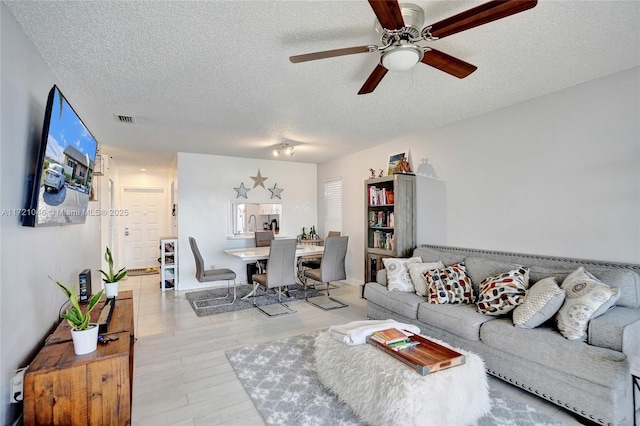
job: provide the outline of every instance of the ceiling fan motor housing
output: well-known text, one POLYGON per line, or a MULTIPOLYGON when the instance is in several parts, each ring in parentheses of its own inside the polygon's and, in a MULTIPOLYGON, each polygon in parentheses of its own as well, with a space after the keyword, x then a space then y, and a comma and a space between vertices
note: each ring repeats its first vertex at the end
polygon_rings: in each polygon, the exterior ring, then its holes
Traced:
MULTIPOLYGON (((424 13, 422 8, 416 4, 406 3, 401 3, 400 6, 402 15, 404 22, 404 29, 401 33, 401 38, 407 40, 411 38, 415 39, 420 37, 420 33, 423 25, 424 25, 424 13)), ((393 37, 397 35, 398 31, 390 31, 382 27, 382 26, 378 20, 376 20, 375 28, 378 33, 381 34, 381 40, 384 45, 386 45, 393 42, 393 37)))

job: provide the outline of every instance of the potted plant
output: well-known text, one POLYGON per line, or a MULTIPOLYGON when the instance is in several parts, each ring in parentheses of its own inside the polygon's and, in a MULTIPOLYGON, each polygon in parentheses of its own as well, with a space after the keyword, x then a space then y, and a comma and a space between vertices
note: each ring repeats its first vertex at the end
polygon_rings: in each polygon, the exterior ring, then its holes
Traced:
POLYGON ((61 313, 60 317, 66 320, 72 328, 71 333, 74 346, 74 351, 76 355, 82 355, 90 353, 96 350, 97 346, 98 331, 99 329, 98 324, 90 323, 90 314, 102 296, 103 290, 92 296, 84 312, 82 310, 78 301, 78 295, 75 289, 70 289, 62 283, 54 280, 56 284, 65 294, 69 300, 70 304, 65 313, 61 313))
POLYGON ((118 287, 119 281, 125 277, 127 273, 126 269, 123 266, 119 271, 115 272, 113 265, 113 260, 112 253, 107 245, 105 255, 105 259, 109 267, 108 273, 102 270, 100 270, 103 276, 103 281, 105 286, 106 298, 113 298, 117 296, 118 292, 118 287))

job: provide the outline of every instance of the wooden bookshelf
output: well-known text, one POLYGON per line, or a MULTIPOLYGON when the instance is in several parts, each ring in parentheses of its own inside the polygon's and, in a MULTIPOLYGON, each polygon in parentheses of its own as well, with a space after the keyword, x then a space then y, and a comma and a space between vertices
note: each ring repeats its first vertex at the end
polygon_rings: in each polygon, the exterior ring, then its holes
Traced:
POLYGON ((376 281, 376 272, 384 267, 382 259, 394 257, 409 257, 416 245, 415 228, 416 223, 415 210, 415 199, 416 193, 415 176, 403 174, 394 175, 371 179, 365 181, 365 203, 366 207, 365 218, 365 282, 376 281))

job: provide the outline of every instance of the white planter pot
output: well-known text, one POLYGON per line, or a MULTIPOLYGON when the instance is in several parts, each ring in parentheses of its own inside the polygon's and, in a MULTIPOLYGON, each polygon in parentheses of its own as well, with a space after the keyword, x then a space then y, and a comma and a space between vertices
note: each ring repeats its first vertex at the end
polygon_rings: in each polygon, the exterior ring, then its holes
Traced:
POLYGON ((118 290, 119 282, 108 283, 104 283, 105 288, 105 292, 106 298, 112 298, 117 297, 118 293, 118 290))
POLYGON ((93 323, 92 322, 86 330, 71 330, 72 338, 74 346, 74 351, 76 355, 82 355, 90 353, 97 349, 97 341, 99 328, 98 324, 93 323))

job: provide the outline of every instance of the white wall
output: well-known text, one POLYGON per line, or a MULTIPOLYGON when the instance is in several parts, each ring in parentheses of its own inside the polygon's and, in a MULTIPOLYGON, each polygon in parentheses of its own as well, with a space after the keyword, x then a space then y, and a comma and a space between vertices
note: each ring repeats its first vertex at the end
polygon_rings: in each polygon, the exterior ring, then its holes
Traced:
POLYGON ((640 111, 640 67, 632 69, 516 105, 416 135, 403 136, 394 141, 323 164, 318 167, 318 198, 321 205, 323 181, 338 176, 343 176, 343 231, 350 235, 350 254, 355 261, 349 277, 362 280, 364 276, 364 213, 363 181, 369 177, 369 168, 383 168, 390 153, 410 148, 412 166, 418 175, 417 242, 530 253, 640 263, 640 111))
POLYGON ((195 281, 195 265, 188 241, 189 235, 195 238, 207 266, 232 268, 237 274, 237 282, 247 282, 245 262, 224 253, 224 249, 240 247, 247 242, 253 245, 253 241, 229 240, 231 207, 233 203, 266 203, 281 202, 283 206, 279 234, 294 237, 301 233, 301 228, 317 225, 316 179, 317 167, 313 164, 209 155, 178 153, 178 193, 179 197, 178 218, 180 290, 212 286, 195 281), (255 182, 250 178, 257 175, 258 169, 266 179, 264 189, 260 186, 253 188, 255 182), (235 190, 242 182, 248 190, 247 198, 238 198, 235 190), (275 183, 282 190, 280 199, 274 198, 268 188, 273 188, 275 183))
MULTIPOLYGON (((0 424, 11 424, 21 412, 21 405, 9 405, 9 382, 15 370, 29 361, 50 330, 58 320, 59 309, 65 300, 61 291, 49 280, 48 276, 77 286, 78 275, 85 267, 94 270, 93 281, 100 280, 95 270, 99 268, 100 250, 99 244, 100 220, 96 217, 89 217, 84 225, 32 228, 22 227, 17 216, 4 213, 0 218, 0 231, 2 238, 0 242, 0 409, 0 424)), ((0 6, 1 25, 0 70, 1 129, 0 136, 1 186, 0 209, 19 209, 24 207, 29 163, 35 154, 40 140, 47 96, 56 79, 18 25, 3 2, 0 6)), ((99 208, 99 203, 90 203, 91 208, 99 208)))

